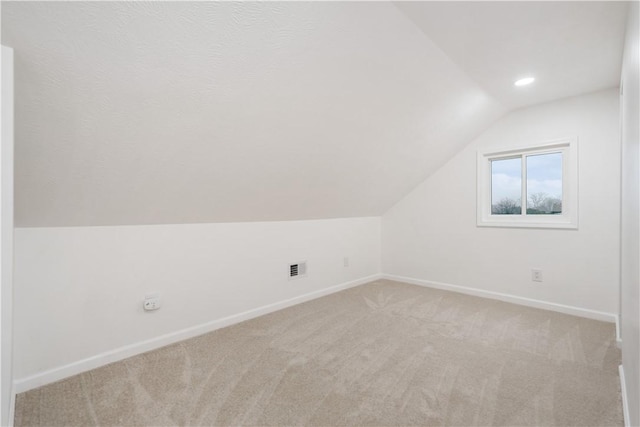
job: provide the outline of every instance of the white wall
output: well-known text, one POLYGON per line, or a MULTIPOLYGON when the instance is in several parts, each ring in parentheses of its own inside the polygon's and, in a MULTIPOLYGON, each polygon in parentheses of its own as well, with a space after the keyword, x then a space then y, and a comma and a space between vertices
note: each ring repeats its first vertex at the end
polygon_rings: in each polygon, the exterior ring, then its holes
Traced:
POLYGON ((13 258, 14 205, 13 201, 14 191, 13 192, 14 130, 13 121, 14 117, 13 102, 13 49, 2 46, 1 77, 2 91, 2 111, 1 115, 2 125, 2 141, 0 151, 0 182, 1 190, 0 213, 1 220, 0 231, 1 258, 0 263, 1 276, 0 303, 1 331, 0 352, 1 392, 0 396, 1 408, 1 425, 9 425, 12 411, 12 380, 13 376, 12 363, 12 304, 13 258))
POLYGON ((245 312, 284 302, 266 310, 281 308, 290 299, 360 279, 373 280, 380 270, 380 217, 345 219, 279 222, 58 228, 17 228, 15 235, 15 374, 17 390, 24 390, 87 369, 233 322, 227 317, 239 315, 236 321, 265 311, 245 312), (143 296, 153 291, 162 293, 162 309, 146 314, 142 309, 143 296), (288 279, 288 263, 303 260, 308 262, 308 277, 295 280, 288 279), (349 267, 344 267, 344 257, 350 257, 349 267), (184 331, 168 337, 163 335, 184 331))
POLYGON ((621 289, 621 311, 622 353, 624 376, 629 418, 626 424, 636 426, 640 424, 640 307, 640 175, 640 152, 639 131, 640 123, 639 92, 640 69, 639 60, 639 17, 640 9, 637 2, 633 2, 630 6, 623 63, 622 78, 623 92, 621 102, 622 130, 622 172, 621 289))
POLYGON ((499 120, 383 216, 382 223, 383 257, 383 273, 388 274, 467 287, 613 314, 618 313, 619 253, 620 156, 618 91, 613 89, 583 96, 575 97, 512 112, 499 120), (579 148, 579 230, 555 230, 476 227, 476 151, 481 148, 500 148, 537 142, 576 135, 579 148), (531 282, 531 268, 543 270, 544 283, 531 282))

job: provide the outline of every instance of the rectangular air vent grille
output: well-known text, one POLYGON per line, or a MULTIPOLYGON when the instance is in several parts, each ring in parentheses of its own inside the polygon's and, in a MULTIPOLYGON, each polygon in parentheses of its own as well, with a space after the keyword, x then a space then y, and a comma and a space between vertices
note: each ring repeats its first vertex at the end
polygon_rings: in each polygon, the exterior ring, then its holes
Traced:
POLYGON ((292 278, 296 278, 307 275, 306 274, 306 262, 298 262, 300 263, 290 264, 289 269, 289 277, 292 278))

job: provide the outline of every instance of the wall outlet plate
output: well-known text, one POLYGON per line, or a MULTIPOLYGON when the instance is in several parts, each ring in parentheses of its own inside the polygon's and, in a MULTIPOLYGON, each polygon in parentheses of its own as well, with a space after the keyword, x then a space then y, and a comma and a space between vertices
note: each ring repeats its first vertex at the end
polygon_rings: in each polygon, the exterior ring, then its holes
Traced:
POLYGON ((537 282, 542 282, 543 280, 542 271, 538 269, 532 269, 531 272, 531 280, 537 282))
POLYGON ((143 302, 143 309, 146 311, 153 311, 159 309, 161 304, 160 303, 160 297, 157 293, 152 295, 146 295, 143 302))

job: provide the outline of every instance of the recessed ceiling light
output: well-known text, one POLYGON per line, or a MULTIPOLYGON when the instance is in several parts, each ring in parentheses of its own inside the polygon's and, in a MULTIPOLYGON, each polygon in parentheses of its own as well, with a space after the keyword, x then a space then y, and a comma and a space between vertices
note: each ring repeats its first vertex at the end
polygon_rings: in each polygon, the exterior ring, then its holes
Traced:
POLYGON ((525 86, 530 84, 534 82, 536 78, 532 77, 527 77, 525 78, 520 79, 516 81, 515 81, 514 85, 517 86, 525 86))

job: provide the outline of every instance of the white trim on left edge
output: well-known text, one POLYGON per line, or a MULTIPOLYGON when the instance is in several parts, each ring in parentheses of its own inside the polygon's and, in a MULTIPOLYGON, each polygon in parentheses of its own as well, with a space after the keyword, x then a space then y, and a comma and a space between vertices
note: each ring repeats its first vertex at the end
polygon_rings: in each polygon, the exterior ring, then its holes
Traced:
POLYGON ((554 311, 577 316, 614 323, 616 322, 616 315, 614 314, 555 303, 527 298, 518 296, 451 284, 388 274, 383 274, 382 278, 428 287, 457 292, 480 297, 493 299, 531 307, 554 311))
POLYGON ((58 367, 23 378, 14 381, 14 392, 20 393, 75 375, 133 356, 203 334, 244 321, 279 310, 324 296, 379 279, 382 275, 378 273, 366 277, 295 297, 290 299, 271 304, 174 332, 122 347, 62 366, 58 367))
POLYGON ((9 422, 8 426, 10 427, 14 427, 15 415, 16 396, 17 394, 15 387, 15 383, 13 383, 11 389, 10 401, 9 414, 9 422))
POLYGON ((627 396, 625 378, 623 365, 619 365, 619 373, 621 389, 622 404, 623 408, 623 413, 624 423, 625 427, 630 427, 629 414, 629 410, 627 396))

